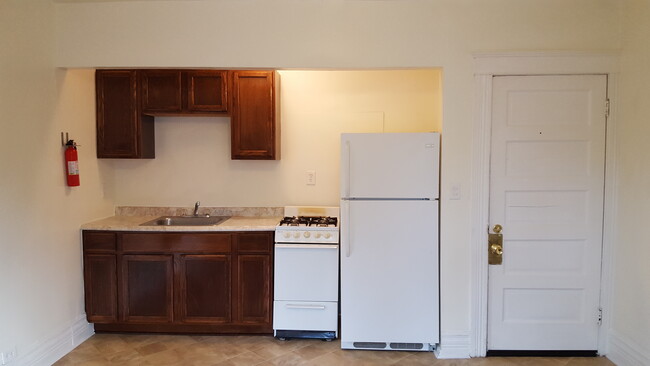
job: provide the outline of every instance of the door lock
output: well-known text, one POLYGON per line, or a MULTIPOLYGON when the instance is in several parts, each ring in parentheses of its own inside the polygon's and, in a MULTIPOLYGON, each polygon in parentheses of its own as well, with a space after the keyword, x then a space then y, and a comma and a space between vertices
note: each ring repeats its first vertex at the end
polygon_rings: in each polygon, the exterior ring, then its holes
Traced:
POLYGON ((502 225, 496 224, 493 229, 493 233, 488 233, 488 263, 491 265, 502 265, 503 243, 503 236, 501 233, 502 229, 502 225))

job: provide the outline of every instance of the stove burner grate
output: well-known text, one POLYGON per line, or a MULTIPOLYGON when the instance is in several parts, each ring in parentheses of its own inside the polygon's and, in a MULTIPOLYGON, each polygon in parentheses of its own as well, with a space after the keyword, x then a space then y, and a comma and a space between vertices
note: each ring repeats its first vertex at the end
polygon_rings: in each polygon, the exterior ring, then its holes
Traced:
POLYGON ((339 220, 335 217, 325 216, 289 216, 283 218, 280 223, 280 226, 306 226, 329 227, 336 227, 339 220))

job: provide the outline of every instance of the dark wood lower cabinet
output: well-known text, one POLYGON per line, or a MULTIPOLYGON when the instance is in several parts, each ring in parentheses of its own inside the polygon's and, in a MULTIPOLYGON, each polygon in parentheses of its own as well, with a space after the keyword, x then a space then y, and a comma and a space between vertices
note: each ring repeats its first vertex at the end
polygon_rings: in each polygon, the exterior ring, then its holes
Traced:
POLYGON ((87 318, 89 322, 102 323, 109 323, 117 321, 117 285, 116 254, 86 254, 84 257, 85 300, 87 318))
POLYGON ((179 259, 179 291, 177 312, 179 321, 186 323, 195 323, 199 324, 212 323, 232 323, 231 298, 231 255, 181 255, 179 259))
POLYGON ((122 300, 122 308, 123 320, 127 322, 144 323, 169 323, 173 321, 172 313, 173 269, 172 255, 123 255, 121 262, 121 284, 118 298, 122 300))
POLYGON ((273 232, 181 233, 149 233, 84 231, 84 273, 87 320, 95 324, 95 331, 191 333, 272 333, 272 276, 273 232))
POLYGON ((238 277, 236 290, 238 295, 237 308, 238 320, 243 323, 270 323, 270 304, 265 300, 272 297, 270 294, 270 284, 266 279, 270 277, 270 257, 267 255, 247 255, 238 255, 238 277))

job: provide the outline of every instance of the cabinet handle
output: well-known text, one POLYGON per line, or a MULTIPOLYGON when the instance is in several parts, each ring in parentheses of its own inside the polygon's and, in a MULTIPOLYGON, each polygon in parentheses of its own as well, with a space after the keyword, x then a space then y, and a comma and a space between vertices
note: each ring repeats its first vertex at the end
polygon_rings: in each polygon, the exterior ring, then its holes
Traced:
POLYGON ((291 309, 304 309, 321 310, 325 310, 326 308, 325 306, 321 305, 308 305, 292 304, 288 304, 287 303, 286 308, 291 309))

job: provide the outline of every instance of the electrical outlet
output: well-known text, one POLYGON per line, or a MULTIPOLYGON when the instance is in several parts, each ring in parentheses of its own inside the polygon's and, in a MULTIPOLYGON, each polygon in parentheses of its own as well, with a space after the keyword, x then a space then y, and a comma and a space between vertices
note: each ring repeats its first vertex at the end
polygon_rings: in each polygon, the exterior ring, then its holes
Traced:
POLYGON ((461 198, 461 185, 457 183, 451 186, 449 192, 450 200, 460 200, 461 198))
POLYGON ((16 359, 17 355, 17 349, 15 346, 13 349, 0 353, 0 360, 2 365, 6 365, 12 362, 16 359))
POLYGON ((309 185, 316 185, 316 181, 315 170, 307 170, 306 173, 306 184, 309 185))

